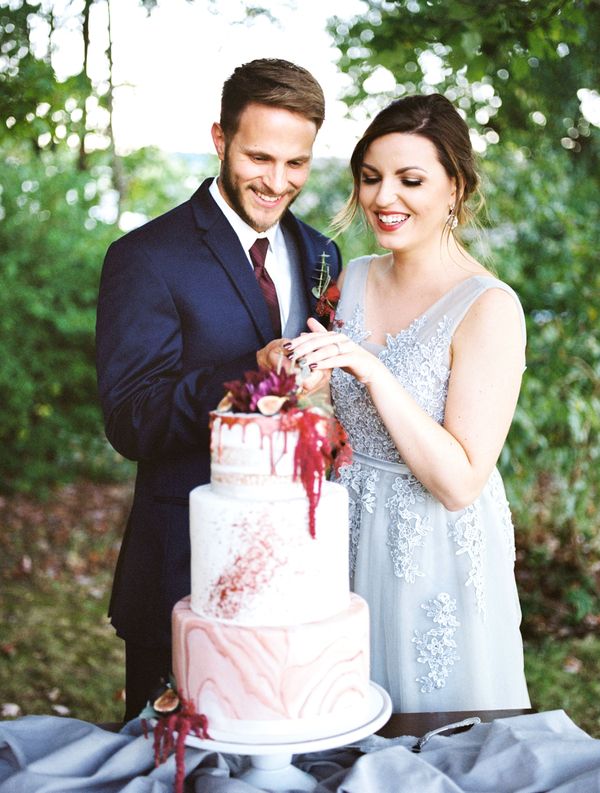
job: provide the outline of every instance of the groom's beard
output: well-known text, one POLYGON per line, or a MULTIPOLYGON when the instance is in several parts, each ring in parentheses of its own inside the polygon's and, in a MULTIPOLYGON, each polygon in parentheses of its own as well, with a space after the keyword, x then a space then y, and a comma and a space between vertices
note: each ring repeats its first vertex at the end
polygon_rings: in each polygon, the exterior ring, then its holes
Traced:
MULTIPOLYGON (((287 198, 275 211, 270 212, 266 210, 262 211, 253 204, 251 195, 253 183, 241 186, 230 166, 226 151, 221 167, 219 178, 222 188, 226 195, 229 204, 243 221, 259 233, 264 232, 276 224, 300 194, 300 190, 290 190, 285 194, 287 198)), ((268 194, 270 190, 263 191, 268 194)))

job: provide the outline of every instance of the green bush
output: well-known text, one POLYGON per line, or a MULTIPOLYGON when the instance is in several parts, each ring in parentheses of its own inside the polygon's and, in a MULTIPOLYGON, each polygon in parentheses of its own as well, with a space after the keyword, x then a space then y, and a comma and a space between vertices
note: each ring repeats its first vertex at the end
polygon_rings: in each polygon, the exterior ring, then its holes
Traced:
MULTIPOLYGON (((91 471, 107 462, 97 399, 94 362, 94 331, 98 281, 104 250, 115 234, 115 227, 106 222, 112 213, 109 171, 101 165, 89 172, 78 172, 69 157, 47 154, 36 157, 24 148, 6 156, 2 182, 0 234, 0 264, 3 288, 0 292, 0 334, 3 356, 0 371, 0 463, 3 490, 25 490, 72 478, 75 472, 91 471)), ((118 459, 111 454, 111 464, 118 459)))
POLYGON ((527 369, 513 426, 501 460, 519 534, 522 573, 521 584, 526 629, 544 633, 549 623, 566 625, 583 632, 592 628, 600 611, 598 570, 600 557, 599 514, 600 480, 600 342, 597 332, 600 288, 600 272, 597 266, 597 232, 599 221, 596 183, 578 169, 567 151, 541 146, 535 155, 518 149, 502 151, 487 158, 485 168, 491 228, 491 246, 498 273, 516 289, 524 305, 528 327, 527 369))
POLYGON ((3 288, 0 292, 0 342, 3 354, 0 370, 0 488, 3 492, 38 490, 85 475, 101 478, 119 478, 132 475, 133 467, 110 448, 104 436, 96 386, 94 333, 98 285, 104 255, 109 244, 124 233, 115 223, 119 212, 128 212, 132 226, 165 211, 190 196, 207 171, 215 172, 214 158, 168 157, 155 149, 143 149, 117 162, 124 193, 122 200, 113 186, 115 175, 100 153, 91 159, 89 171, 78 170, 76 154, 54 149, 36 153, 28 144, 3 144, 5 166, 0 187, 0 270, 3 288))

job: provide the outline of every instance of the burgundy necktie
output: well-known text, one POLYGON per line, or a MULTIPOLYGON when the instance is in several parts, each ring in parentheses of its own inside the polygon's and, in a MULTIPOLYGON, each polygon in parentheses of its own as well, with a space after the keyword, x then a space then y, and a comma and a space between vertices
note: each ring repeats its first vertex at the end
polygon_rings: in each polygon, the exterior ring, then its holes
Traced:
POLYGON ((275 285, 267 272, 265 268, 265 260, 269 242, 267 237, 257 238, 249 251, 257 280, 267 304, 276 339, 281 337, 281 324, 279 306, 275 285))

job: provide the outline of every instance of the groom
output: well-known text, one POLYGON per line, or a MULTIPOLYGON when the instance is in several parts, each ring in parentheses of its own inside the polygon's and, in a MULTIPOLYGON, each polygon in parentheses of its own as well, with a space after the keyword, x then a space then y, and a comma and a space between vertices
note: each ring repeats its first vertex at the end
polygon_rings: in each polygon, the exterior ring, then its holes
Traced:
POLYGON ((327 253, 331 276, 335 279, 342 263, 335 244, 299 220, 288 210, 309 176, 313 142, 325 116, 323 90, 309 72, 284 60, 260 59, 238 67, 223 86, 220 123, 213 124, 212 137, 221 165, 218 179, 207 179, 187 202, 119 239, 108 250, 101 277, 97 321, 97 364, 99 389, 107 437, 118 452, 138 463, 134 498, 117 565, 110 605, 111 620, 126 647, 126 721, 138 715, 160 679, 171 672, 170 619, 173 604, 190 593, 189 491, 210 479, 208 415, 224 394, 223 383, 259 366, 273 367, 280 356, 281 338, 292 338, 305 328, 306 318, 314 311, 313 280, 322 254, 327 253))

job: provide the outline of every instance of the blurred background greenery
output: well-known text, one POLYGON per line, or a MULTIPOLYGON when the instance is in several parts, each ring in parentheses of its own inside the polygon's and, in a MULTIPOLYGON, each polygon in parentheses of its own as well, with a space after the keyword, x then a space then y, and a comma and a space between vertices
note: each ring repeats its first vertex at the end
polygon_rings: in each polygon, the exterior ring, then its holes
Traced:
MULTIPOLYGON (((529 680, 535 708, 564 708, 587 731, 600 738, 600 638, 599 428, 600 424, 600 271, 598 259, 599 127, 598 65, 600 5, 596 0, 395 0, 365 0, 360 17, 330 19, 328 31, 339 51, 339 68, 351 76, 346 101, 350 118, 366 119, 394 97, 416 92, 440 91, 457 104, 468 121, 480 160, 487 206, 479 231, 465 230, 465 241, 518 291, 529 324, 528 365, 516 417, 501 461, 517 532, 517 564, 529 680)), ((153 147, 119 155, 112 131, 111 35, 105 36, 109 80, 100 87, 89 78, 90 9, 109 0, 72 0, 71 15, 81 32, 81 72, 59 81, 49 56, 32 45, 32 31, 42 25, 57 33, 52 2, 0 1, 0 150, 3 165, 0 183, 0 473, 0 619, 0 716, 52 711, 100 721, 119 718, 123 651, 104 618, 110 581, 130 495, 132 465, 113 452, 104 439, 95 386, 94 329, 97 288, 104 251, 124 230, 185 200, 204 176, 216 173, 215 157, 167 154, 153 147)), ((295 207, 301 217, 324 231, 349 192, 347 162, 329 157, 315 161, 310 181, 295 207)), ((338 240, 346 259, 373 249, 367 231, 358 223, 338 240)), ((272 12, 251 3, 239 4, 248 20, 272 12)), ((157 1, 139 0, 151 14, 157 1)))

